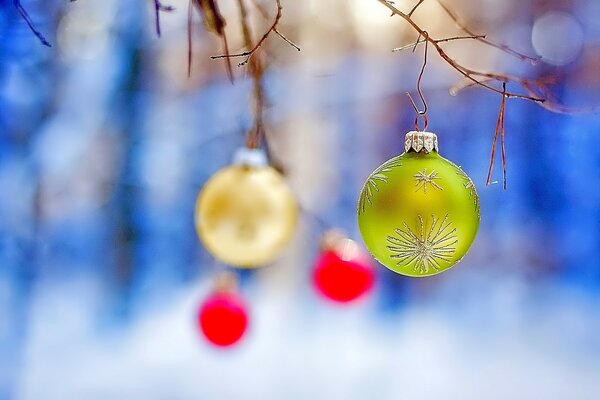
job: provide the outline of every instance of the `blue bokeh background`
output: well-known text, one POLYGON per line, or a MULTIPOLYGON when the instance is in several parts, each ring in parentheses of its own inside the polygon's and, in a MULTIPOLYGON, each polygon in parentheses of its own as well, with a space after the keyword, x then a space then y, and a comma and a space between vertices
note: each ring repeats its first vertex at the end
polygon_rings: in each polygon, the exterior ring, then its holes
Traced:
MULTIPOLYGON (((494 177, 501 183, 484 186, 500 98, 482 89, 467 89, 452 97, 447 91, 459 78, 431 52, 424 80, 431 130, 438 134, 442 154, 464 168, 476 182, 481 200, 482 226, 471 251, 459 266, 444 274, 423 280, 408 279, 378 267, 376 288, 369 298, 345 309, 325 302, 310 286, 310 269, 324 228, 339 227, 359 241, 354 205, 363 180, 373 168, 402 151, 404 133, 412 128, 414 113, 404 93, 413 90, 422 52, 391 53, 383 49, 410 43, 414 35, 371 0, 287 3, 281 28, 303 48, 299 54, 271 37, 267 45, 268 139, 272 161, 283 168, 303 210, 295 240, 274 265, 238 274, 252 317, 248 335, 238 347, 224 352, 211 348, 196 331, 195 318, 198 302, 209 293, 214 275, 224 268, 203 249, 193 230, 193 207, 198 190, 215 171, 228 164, 251 124, 248 80, 242 68, 234 85, 228 82, 221 64, 207 57, 218 52, 220 43, 197 28, 193 77, 186 77, 185 1, 174 1, 176 12, 162 15, 163 37, 155 37, 151 1, 23 1, 38 29, 47 36, 53 48, 40 45, 9 0, 0 1, 0 399, 314 399, 329 398, 596 399, 600 390, 600 320, 598 312, 600 288, 600 118, 598 113, 554 114, 528 101, 508 100, 506 115, 508 189, 503 191, 498 149, 494 177)), ((447 1, 473 25, 520 50, 543 58, 534 68, 513 58, 459 43, 447 46, 463 63, 532 77, 557 76, 553 92, 562 103, 578 108, 600 103, 600 8, 595 0, 478 2, 447 1), (546 54, 548 44, 531 41, 538 21, 549 12, 558 12, 572 23, 541 33, 559 54, 546 54)), ((436 13, 433 5, 419 18, 433 32, 456 32, 453 23, 436 13)), ((235 20, 235 2, 223 2, 224 14, 235 20)))

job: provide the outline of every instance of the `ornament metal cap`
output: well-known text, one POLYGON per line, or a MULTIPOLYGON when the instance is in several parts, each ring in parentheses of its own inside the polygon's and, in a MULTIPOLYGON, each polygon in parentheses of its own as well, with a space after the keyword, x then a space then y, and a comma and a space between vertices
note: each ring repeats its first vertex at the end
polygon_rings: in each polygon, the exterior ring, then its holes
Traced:
POLYGON ((238 287, 238 280, 237 276, 233 273, 229 271, 223 271, 217 275, 214 284, 214 292, 218 293, 231 292, 236 292, 238 287))
POLYGON ((438 144, 437 135, 433 133, 429 132, 419 131, 410 131, 405 135, 405 139, 404 146, 405 152, 412 150, 416 152, 425 151, 425 153, 429 153, 433 150, 438 151, 438 144))
POLYGON ((332 251, 338 254, 338 255, 342 260, 347 261, 357 257, 359 250, 358 246, 354 240, 348 238, 341 230, 333 229, 324 233, 320 245, 322 251, 332 251))
POLYGON ((245 166, 250 167, 263 167, 268 165, 268 161, 264 149, 254 148, 241 147, 236 150, 233 157, 233 164, 245 166))

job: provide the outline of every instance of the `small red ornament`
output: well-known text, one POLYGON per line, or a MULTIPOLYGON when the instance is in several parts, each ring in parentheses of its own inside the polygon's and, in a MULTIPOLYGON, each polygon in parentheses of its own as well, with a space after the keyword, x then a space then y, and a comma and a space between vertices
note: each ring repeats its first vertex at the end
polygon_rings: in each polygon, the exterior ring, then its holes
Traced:
POLYGON ((248 321, 247 310, 244 302, 242 298, 235 290, 227 289, 220 287, 207 298, 201 305, 198 315, 198 322, 200 329, 208 341, 215 345, 222 347, 227 347, 233 345, 241 339, 247 329, 248 321))
POLYGON ((313 274, 313 282, 317 290, 325 297, 335 301, 345 303, 356 299, 369 292, 373 285, 374 279, 374 270, 372 261, 358 246, 355 242, 334 231, 325 234, 322 246, 323 251, 315 263, 313 274))

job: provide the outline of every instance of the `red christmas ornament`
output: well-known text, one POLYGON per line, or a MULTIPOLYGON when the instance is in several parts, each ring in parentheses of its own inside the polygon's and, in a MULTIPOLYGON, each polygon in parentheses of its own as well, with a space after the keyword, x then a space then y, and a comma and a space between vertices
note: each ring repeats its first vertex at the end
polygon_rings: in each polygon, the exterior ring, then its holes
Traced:
POLYGON ((206 339, 213 344, 218 346, 225 347, 233 345, 241 339, 247 329, 248 321, 246 306, 241 296, 232 290, 218 289, 203 302, 198 313, 198 320, 199 326, 206 339))
POLYGON ((344 237, 337 232, 330 232, 325 235, 323 242, 323 252, 316 260, 313 273, 313 281, 317 290, 325 297, 338 302, 349 302, 362 296, 372 288, 374 279, 374 270, 372 262, 365 253, 361 252, 357 244, 353 241, 344 237))

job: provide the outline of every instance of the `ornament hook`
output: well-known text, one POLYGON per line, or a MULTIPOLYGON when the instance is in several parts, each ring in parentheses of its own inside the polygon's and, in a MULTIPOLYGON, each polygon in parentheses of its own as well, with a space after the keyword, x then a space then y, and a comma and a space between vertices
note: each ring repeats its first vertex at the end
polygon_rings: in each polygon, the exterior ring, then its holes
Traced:
POLYGON ((426 101, 422 92, 421 83, 427 63, 428 43, 429 36, 427 31, 423 31, 418 37, 413 50, 416 49, 416 44, 418 44, 421 37, 423 37, 425 45, 423 62, 417 81, 417 92, 421 101, 423 105, 423 110, 419 110, 414 100, 409 92, 406 93, 417 115, 415 119, 415 127, 417 131, 422 131, 419 127, 419 117, 423 118, 424 125, 422 130, 426 130, 428 125, 428 121, 427 116, 428 106, 426 101))
POLYGON ((428 125, 427 110, 427 105, 422 97, 421 97, 424 105, 424 109, 422 111, 418 109, 418 108, 412 97, 409 92, 405 92, 408 97, 417 115, 415 118, 415 130, 418 131, 422 131, 426 130, 428 125), (423 119, 424 124, 423 129, 420 129, 419 124, 419 117, 422 117, 423 119))

